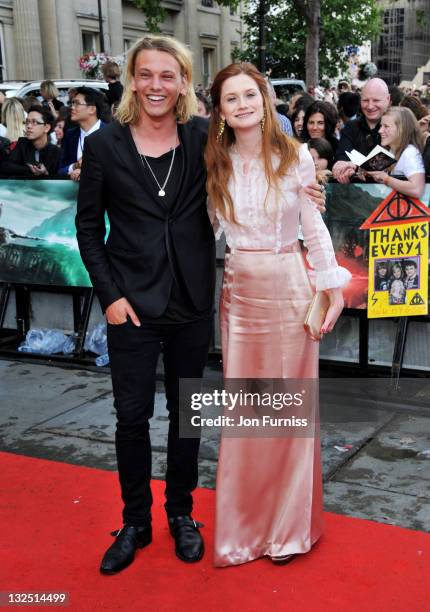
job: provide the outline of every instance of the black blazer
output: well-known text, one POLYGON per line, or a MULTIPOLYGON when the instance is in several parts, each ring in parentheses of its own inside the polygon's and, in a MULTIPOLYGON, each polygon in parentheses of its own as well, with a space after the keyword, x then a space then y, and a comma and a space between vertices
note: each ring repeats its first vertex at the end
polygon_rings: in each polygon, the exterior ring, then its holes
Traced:
MULTIPOLYGON (((69 166, 77 161, 77 153, 80 135, 80 125, 73 127, 67 130, 65 133, 62 146, 61 153, 60 167, 58 173, 60 175, 68 176, 69 166)), ((100 123, 100 129, 104 128, 106 124, 102 120, 100 123)), ((85 139, 85 146, 86 144, 86 137, 85 139)))
POLYGON ((195 308, 203 313, 213 305, 215 282, 215 240, 206 205, 206 173, 203 155, 207 137, 207 121, 195 116, 186 124, 178 126, 179 138, 183 147, 183 164, 178 199, 169 211, 161 198, 157 202, 148 197, 141 179, 143 168, 128 125, 123 126, 115 122, 87 137, 85 145, 78 198, 78 209, 76 219, 77 234, 80 251, 103 309, 121 297, 126 297, 136 311, 150 317, 160 317, 168 304, 172 280, 176 274, 180 275, 195 308), (110 232, 105 246, 105 211, 110 220, 110 232))
POLYGON ((62 175, 67 176, 70 164, 77 162, 77 152, 79 140, 80 133, 80 129, 79 124, 78 126, 70 129, 65 132, 62 145, 61 155, 60 166, 58 174, 62 175))
MULTIPOLYGON (((33 177, 35 176, 28 167, 27 164, 36 164, 36 150, 32 143, 25 136, 18 139, 15 147, 11 152, 4 160, 1 165, 1 174, 5 176, 24 176, 33 177)), ((39 162, 44 164, 50 176, 56 175, 59 165, 61 152, 59 148, 55 145, 48 143, 43 149, 39 150, 39 162)))
POLYGON ((379 122, 376 127, 371 129, 368 125, 364 116, 360 115, 355 119, 349 120, 342 129, 339 142, 335 154, 334 164, 338 161, 350 161, 345 151, 351 152, 354 149, 367 156, 375 146, 381 143, 381 138, 379 134, 380 124, 379 122))

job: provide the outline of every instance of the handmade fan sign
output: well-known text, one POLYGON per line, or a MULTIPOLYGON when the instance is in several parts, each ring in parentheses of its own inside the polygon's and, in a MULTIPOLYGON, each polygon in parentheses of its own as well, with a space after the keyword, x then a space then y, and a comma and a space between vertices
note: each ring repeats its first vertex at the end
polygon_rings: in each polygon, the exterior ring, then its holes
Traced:
POLYGON ((368 318, 403 316, 424 315, 428 313, 428 252, 430 209, 419 200, 392 191, 381 203, 362 225, 359 229, 369 229, 369 275, 368 298, 368 318))

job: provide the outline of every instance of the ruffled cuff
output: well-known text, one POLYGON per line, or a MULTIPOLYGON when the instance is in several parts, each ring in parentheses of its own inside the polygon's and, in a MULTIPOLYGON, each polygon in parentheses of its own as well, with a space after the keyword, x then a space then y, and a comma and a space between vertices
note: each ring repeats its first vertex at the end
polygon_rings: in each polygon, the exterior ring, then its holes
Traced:
POLYGON ((346 268, 339 266, 335 267, 337 268, 321 271, 315 271, 315 286, 317 291, 325 290, 328 289, 344 287, 351 280, 352 276, 350 272, 346 268))

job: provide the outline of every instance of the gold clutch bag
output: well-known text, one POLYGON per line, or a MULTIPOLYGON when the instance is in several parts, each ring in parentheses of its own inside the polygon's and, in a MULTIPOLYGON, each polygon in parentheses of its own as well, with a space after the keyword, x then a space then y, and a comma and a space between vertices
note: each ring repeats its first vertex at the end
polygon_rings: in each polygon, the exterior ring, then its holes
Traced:
POLYGON ((304 323, 304 327, 312 339, 317 340, 321 340, 322 336, 320 332, 321 328, 326 316, 329 306, 329 298, 324 291, 317 291, 314 296, 309 306, 304 323))

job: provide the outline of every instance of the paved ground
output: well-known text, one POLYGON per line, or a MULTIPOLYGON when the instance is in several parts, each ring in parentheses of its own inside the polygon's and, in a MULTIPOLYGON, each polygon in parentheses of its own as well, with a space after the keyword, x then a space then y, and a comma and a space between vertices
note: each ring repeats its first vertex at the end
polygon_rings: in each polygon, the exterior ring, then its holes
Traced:
MULTIPOLYGON (((430 532, 430 379, 404 380, 398 393, 391 390, 389 381, 379 379, 321 380, 321 428, 326 510, 430 532)), ((106 372, 72 369, 29 362, 0 360, 0 450, 111 470, 116 470, 114 443, 114 418, 110 377, 106 372)), ((153 449, 153 477, 162 479, 165 471, 167 415, 164 406, 163 386, 161 380, 157 387, 155 414, 151 426, 153 449)), ((200 466, 200 486, 214 487, 219 436, 212 430, 204 430, 202 440, 200 466)), ((209 386, 221 380, 217 364, 207 368, 206 381, 209 386)))

